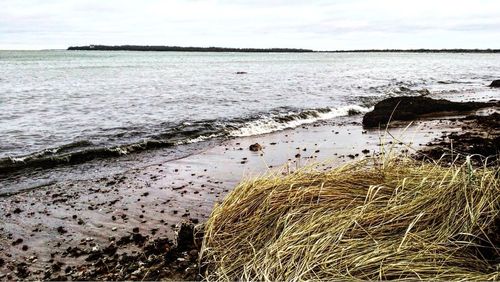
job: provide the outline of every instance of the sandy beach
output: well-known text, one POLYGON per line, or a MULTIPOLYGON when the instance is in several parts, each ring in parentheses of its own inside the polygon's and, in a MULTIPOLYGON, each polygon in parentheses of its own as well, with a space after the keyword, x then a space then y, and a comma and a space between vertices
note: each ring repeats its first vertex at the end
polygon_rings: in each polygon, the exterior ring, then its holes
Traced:
POLYGON ((500 281, 500 1, 367 1, 191 1, 2 0, 0 35, 0 281, 473 281, 500 281))
MULTIPOLYGON (((268 173, 285 173, 312 163, 320 163, 325 170, 365 156, 381 153, 381 148, 410 154, 445 133, 461 131, 455 117, 419 120, 406 129, 407 122, 391 128, 388 135, 377 129, 365 130, 360 123, 362 117, 358 115, 331 121, 323 121, 300 127, 258 136, 236 138, 213 144, 205 150, 173 161, 159 150, 151 154, 130 156, 135 159, 147 156, 149 165, 110 175, 79 181, 65 181, 4 197, 0 200, 1 238, 0 244, 2 279, 26 278, 31 279, 60 279, 64 277, 81 278, 84 271, 91 269, 93 264, 87 259, 93 250, 107 249, 116 239, 139 233, 147 241, 163 238, 173 240, 176 227, 181 221, 188 221, 198 224, 207 219, 213 207, 240 181, 268 173), (262 151, 252 152, 248 147, 257 142, 263 147, 262 151)), ((136 245, 123 244, 112 254, 140 254, 141 248, 136 245)), ((107 162, 108 166, 121 165, 112 160, 107 162)))

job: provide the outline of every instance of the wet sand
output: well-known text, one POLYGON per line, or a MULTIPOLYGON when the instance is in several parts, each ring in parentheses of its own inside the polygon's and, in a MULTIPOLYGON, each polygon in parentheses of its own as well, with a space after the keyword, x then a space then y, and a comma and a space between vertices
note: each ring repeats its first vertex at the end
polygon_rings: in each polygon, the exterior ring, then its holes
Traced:
MULTIPOLYGON (((91 250, 103 249, 117 238, 138 233, 147 240, 162 238, 173 239, 176 224, 182 221, 190 221, 196 224, 206 220, 213 206, 243 179, 273 172, 285 172, 315 162, 321 162, 320 168, 325 169, 380 152, 381 130, 364 130, 361 125, 361 115, 333 121, 324 121, 310 125, 264 135, 232 139, 211 146, 201 152, 182 158, 173 160, 161 150, 145 155, 149 165, 98 178, 78 181, 68 180, 13 195, 0 198, 0 279, 7 280, 20 278, 33 279, 51 279, 65 277, 69 279, 78 279, 86 268, 92 267, 88 260, 91 250), (252 152, 248 148, 253 143, 258 143, 264 147, 261 152, 252 152)), ((396 140, 389 136, 385 137, 385 148, 396 146, 396 150, 408 151, 407 144, 411 146, 410 153, 446 132, 461 131, 454 119, 428 120, 417 121, 403 133, 405 124, 389 130, 396 140), (407 143, 400 145, 400 141, 407 143)), ((116 253, 140 254, 141 249, 134 245, 127 244, 119 247, 116 253)), ((108 166, 121 165, 110 160, 108 166)))

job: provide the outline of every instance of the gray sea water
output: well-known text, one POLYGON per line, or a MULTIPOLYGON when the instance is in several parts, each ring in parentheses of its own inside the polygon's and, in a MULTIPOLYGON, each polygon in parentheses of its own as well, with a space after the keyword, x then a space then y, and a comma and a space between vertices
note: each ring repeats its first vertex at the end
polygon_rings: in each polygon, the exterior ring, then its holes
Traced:
POLYGON ((152 140, 172 145, 198 141, 220 136, 237 136, 261 134, 323 119, 328 119, 354 112, 365 112, 380 99, 397 95, 418 95, 429 91, 431 96, 465 100, 500 99, 500 91, 485 87, 500 74, 500 54, 426 54, 402 53, 303 53, 299 54, 271 53, 221 53, 56 51, 0 51, 0 158, 22 161, 28 155, 43 156, 111 147, 127 151, 126 146, 152 140))

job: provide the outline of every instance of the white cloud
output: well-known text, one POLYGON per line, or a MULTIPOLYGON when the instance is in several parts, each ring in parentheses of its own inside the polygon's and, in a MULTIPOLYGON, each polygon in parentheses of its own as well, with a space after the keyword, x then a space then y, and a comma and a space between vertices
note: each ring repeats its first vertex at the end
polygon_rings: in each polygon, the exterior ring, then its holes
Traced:
POLYGON ((459 0, 428 0, 410 1, 388 0, 339 0, 335 1, 261 0, 248 1, 240 0, 142 0, 65 0, 3 0, 0 12, 0 48, 64 48, 71 45, 106 44, 130 44, 247 47, 293 47, 325 50, 338 49, 395 48, 500 48, 500 4, 498 0, 463 1, 459 0))

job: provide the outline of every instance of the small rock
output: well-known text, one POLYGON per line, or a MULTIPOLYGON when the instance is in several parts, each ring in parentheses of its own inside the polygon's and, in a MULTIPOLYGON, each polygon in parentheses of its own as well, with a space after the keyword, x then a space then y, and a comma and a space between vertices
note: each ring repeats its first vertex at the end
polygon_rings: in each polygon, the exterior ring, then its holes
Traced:
POLYGON ((262 146, 258 143, 254 143, 256 144, 253 144, 249 146, 249 150, 255 152, 262 150, 262 146))
POLYGON ((194 224, 186 222, 182 222, 178 228, 178 230, 175 235, 176 235, 176 241, 175 239, 177 249, 182 252, 182 251, 186 251, 194 248, 195 247, 194 240, 194 224))
POLYGON ((63 226, 59 226, 57 229, 57 231, 59 234, 63 234, 67 233, 67 229, 66 231, 63 226))
POLYGON ((12 243, 13 247, 14 246, 21 244, 23 241, 24 240, 20 238, 18 239, 13 242, 12 243))

